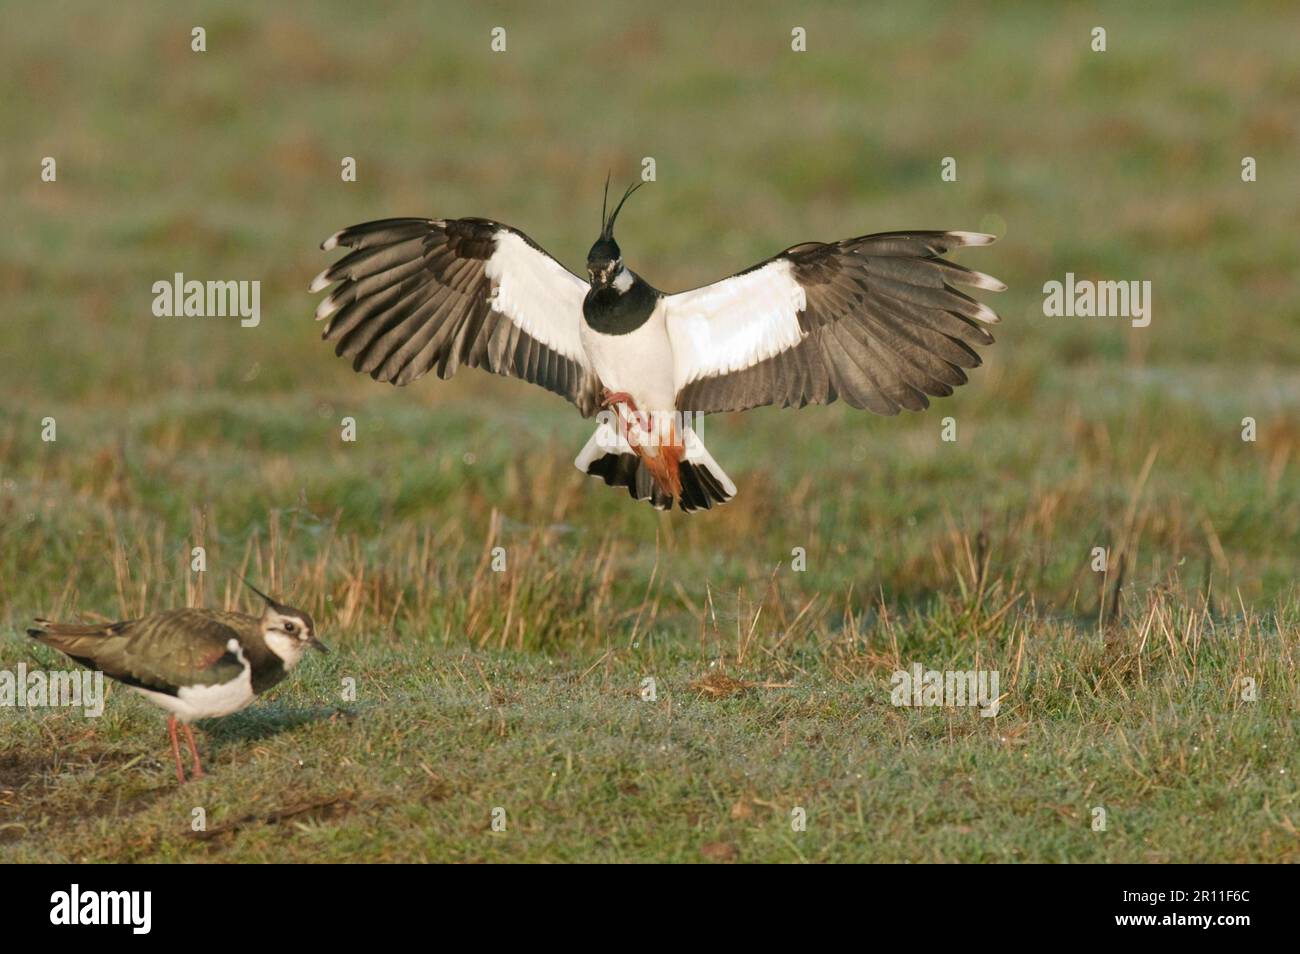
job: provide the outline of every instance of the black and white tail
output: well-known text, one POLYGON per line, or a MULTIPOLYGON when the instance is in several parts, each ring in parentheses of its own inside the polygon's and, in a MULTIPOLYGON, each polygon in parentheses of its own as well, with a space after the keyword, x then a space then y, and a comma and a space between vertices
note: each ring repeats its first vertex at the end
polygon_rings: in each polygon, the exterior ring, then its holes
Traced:
POLYGON ((711 509, 714 505, 728 502, 736 493, 735 485, 713 458, 700 439, 690 427, 683 427, 684 454, 677 467, 681 493, 677 498, 654 477, 642 456, 638 455, 619 428, 607 421, 602 421, 575 460, 575 466, 582 472, 602 478, 608 486, 626 487, 632 499, 649 501, 657 510, 669 510, 675 498, 681 510, 687 513, 711 509))

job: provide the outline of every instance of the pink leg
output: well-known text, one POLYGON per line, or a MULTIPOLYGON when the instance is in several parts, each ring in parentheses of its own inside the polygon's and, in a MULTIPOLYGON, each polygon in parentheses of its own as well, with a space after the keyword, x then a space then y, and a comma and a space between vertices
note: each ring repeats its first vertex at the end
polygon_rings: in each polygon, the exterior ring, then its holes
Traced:
POLYGON ((183 784, 186 780, 183 770, 176 727, 177 721, 175 715, 170 715, 168 722, 169 733, 176 766, 176 770, 178 782, 183 784))
POLYGON ((192 727, 188 724, 182 724, 187 737, 189 749, 192 757, 192 778, 203 778, 205 773, 202 767, 196 746, 192 727))

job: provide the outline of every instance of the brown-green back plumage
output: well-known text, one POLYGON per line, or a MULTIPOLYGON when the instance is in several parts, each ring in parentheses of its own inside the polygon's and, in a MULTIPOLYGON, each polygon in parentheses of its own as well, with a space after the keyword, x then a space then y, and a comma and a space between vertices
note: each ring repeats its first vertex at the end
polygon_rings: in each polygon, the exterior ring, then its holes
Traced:
POLYGON ((284 666, 262 641, 259 618, 240 613, 193 608, 166 611, 138 619, 100 625, 66 624, 41 620, 27 633, 38 641, 56 648, 83 666, 103 671, 106 675, 126 684, 174 695, 181 686, 223 684, 238 677, 244 669, 230 643, 234 639, 253 669, 254 690, 260 693, 285 677, 284 666))

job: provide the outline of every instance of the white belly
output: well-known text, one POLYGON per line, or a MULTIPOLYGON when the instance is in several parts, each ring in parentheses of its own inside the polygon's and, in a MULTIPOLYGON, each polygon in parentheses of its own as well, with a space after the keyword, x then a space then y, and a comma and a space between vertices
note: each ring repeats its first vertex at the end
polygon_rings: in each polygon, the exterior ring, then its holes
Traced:
POLYGON ((611 391, 629 393, 640 411, 655 413, 672 412, 675 408, 674 363, 670 340, 667 333, 663 305, 661 301, 648 320, 636 330, 623 335, 607 335, 592 329, 584 320, 580 327, 581 340, 588 359, 604 387, 611 391))
POLYGON ((163 708, 175 714, 181 721, 188 722, 198 719, 215 718, 231 714, 244 708, 253 700, 255 695, 252 689, 250 674, 246 671, 242 677, 224 685, 181 688, 176 696, 136 687, 135 690, 163 708))
POLYGON ((240 676, 226 683, 203 686, 182 687, 175 696, 138 687, 131 687, 186 723, 198 719, 215 718, 231 714, 246 707, 255 697, 251 682, 251 669, 238 642, 232 638, 228 646, 244 667, 240 676))

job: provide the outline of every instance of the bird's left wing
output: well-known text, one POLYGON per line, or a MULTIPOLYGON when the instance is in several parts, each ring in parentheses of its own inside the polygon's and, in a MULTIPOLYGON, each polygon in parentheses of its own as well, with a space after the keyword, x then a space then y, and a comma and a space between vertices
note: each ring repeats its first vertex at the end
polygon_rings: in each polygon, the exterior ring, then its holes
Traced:
POLYGON ((450 378, 461 364, 531 381, 572 401, 586 417, 596 412, 598 384, 583 351, 579 335, 583 300, 589 287, 519 231, 484 218, 432 219, 398 218, 367 223, 342 230, 321 244, 326 251, 340 246, 354 250, 321 273, 312 283, 312 292, 339 283, 316 310, 317 320, 328 319, 323 338, 336 342, 336 354, 353 359, 353 369, 401 386, 435 369, 440 378, 450 378))
POLYGON ((244 668, 229 644, 232 639, 238 641, 238 632, 223 622, 212 612, 199 609, 186 609, 162 613, 146 618, 104 625, 59 624, 41 620, 39 628, 27 631, 36 639, 61 651, 80 664, 128 685, 174 695, 182 685, 218 685, 239 676, 244 668))
POLYGON ((973 232, 886 232, 832 243, 807 243, 793 247, 747 271, 711 285, 666 297, 666 322, 673 347, 678 410, 707 413, 742 410, 763 405, 796 406, 831 403, 838 395, 851 405, 885 415, 928 407, 928 395, 945 396, 967 380, 964 370, 981 364, 974 348, 994 341, 981 325, 999 320, 990 308, 957 290, 954 285, 1004 291, 1002 282, 939 258, 951 248, 992 243, 994 237, 973 232))

